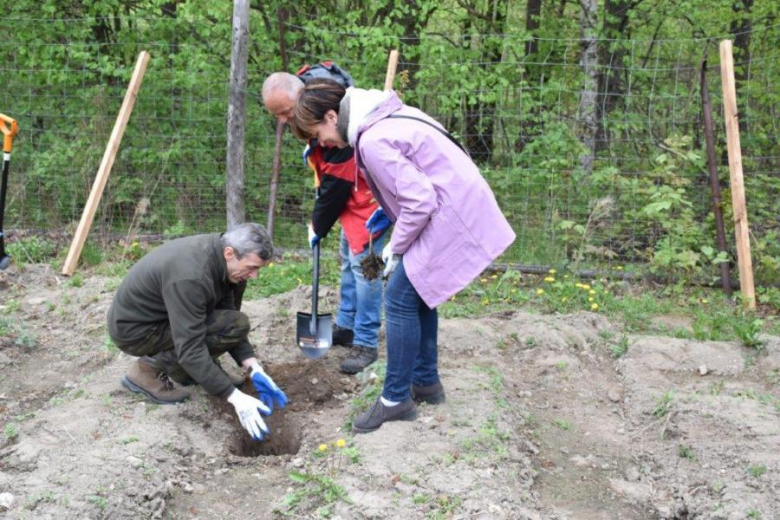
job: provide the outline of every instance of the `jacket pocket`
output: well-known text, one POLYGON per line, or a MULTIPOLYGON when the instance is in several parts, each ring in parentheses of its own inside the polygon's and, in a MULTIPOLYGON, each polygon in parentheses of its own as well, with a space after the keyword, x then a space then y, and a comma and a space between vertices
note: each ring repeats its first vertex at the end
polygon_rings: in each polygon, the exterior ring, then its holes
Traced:
POLYGON ((419 257, 426 267, 423 272, 431 273, 451 271, 462 260, 460 255, 469 250, 468 246, 471 240, 471 235, 455 211, 451 206, 444 205, 435 213, 418 238, 418 251, 419 257))

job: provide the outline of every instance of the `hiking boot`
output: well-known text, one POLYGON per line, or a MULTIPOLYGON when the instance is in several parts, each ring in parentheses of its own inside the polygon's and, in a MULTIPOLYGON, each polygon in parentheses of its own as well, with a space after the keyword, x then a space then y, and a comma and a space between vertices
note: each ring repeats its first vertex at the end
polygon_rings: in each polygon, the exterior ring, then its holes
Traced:
POLYGON ((359 416, 354 420, 352 429, 353 433, 367 433, 379 429, 384 422, 401 420, 404 421, 410 421, 416 419, 417 415, 417 407, 413 400, 409 398, 395 406, 389 407, 385 406, 381 401, 381 397, 379 397, 369 410, 359 416))
POLYGON ((378 357, 377 348, 370 348, 357 345, 354 345, 348 358, 341 363, 340 368, 341 372, 348 374, 355 374, 361 371, 376 361, 378 357))
MULTIPOLYGON (((240 387, 245 382, 245 378, 243 374, 235 374, 224 369, 216 359, 212 358, 212 359, 219 370, 229 378, 233 386, 240 387)), ((169 378, 182 386, 190 386, 196 384, 195 380, 188 375, 182 377, 177 374, 170 374, 169 378)), ((182 369, 181 372, 185 372, 182 369)))
POLYGON ((426 386, 420 386, 412 385, 411 392, 412 399, 418 404, 422 403, 435 404, 440 404, 446 402, 446 397, 444 389, 440 381, 434 384, 426 386))
POLYGON ((332 345, 340 345, 346 347, 352 347, 352 344, 354 336, 353 330, 351 329, 339 327, 339 326, 334 324, 332 334, 332 345))
POLYGON ((152 401, 158 404, 175 404, 185 400, 189 397, 190 393, 183 389, 175 387, 164 371, 160 371, 152 366, 136 361, 130 368, 121 381, 122 386, 134 393, 141 393, 145 395, 152 401))

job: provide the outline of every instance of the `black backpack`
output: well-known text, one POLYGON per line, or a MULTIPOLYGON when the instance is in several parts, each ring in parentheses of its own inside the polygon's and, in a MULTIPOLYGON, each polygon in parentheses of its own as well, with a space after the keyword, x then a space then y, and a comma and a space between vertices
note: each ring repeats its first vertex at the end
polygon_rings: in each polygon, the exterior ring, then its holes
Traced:
POLYGON ((351 87, 355 86, 355 82, 349 73, 344 70, 331 61, 325 61, 311 66, 307 64, 302 67, 296 74, 304 83, 304 84, 315 78, 324 78, 333 80, 337 82, 345 88, 351 87))

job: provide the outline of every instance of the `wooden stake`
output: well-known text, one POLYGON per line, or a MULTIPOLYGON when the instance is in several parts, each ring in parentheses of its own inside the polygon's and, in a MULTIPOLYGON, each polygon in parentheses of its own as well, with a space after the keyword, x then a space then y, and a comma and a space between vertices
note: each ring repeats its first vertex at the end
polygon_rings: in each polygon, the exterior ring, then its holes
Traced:
POLYGON ((122 138, 134 105, 150 56, 145 50, 139 54, 133 74, 108 143, 80 221, 62 270, 62 274, 71 276, 75 270, 87 236, 91 227, 95 213, 107 181, 122 138))
POLYGON ((723 92, 724 114, 727 137, 727 144, 734 219, 740 281, 740 287, 744 305, 750 309, 755 309, 756 305, 749 235, 749 231, 741 157, 741 152, 732 49, 732 41, 724 40, 720 43, 721 73, 723 92))
POLYGON ((393 88, 394 78, 395 78, 398 60, 398 50, 391 50, 390 52, 384 87, 384 90, 389 90, 393 88))
MULTIPOLYGON (((725 228, 721 206, 721 194, 717 168, 718 168, 716 156, 713 125, 710 100, 706 78, 707 60, 703 59, 700 69, 700 88, 702 103, 702 111, 707 154, 707 161, 712 197, 712 209, 716 225, 716 239, 719 252, 728 253, 726 242, 725 228)), ((720 262, 721 281, 724 292, 730 297, 732 292, 729 268, 729 262, 720 262)))

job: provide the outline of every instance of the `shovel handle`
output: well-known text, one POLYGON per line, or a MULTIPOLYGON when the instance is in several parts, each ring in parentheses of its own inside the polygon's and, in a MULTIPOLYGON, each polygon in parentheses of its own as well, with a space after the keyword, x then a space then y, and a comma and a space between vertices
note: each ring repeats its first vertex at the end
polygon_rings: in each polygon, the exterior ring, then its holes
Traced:
POLYGON ((318 303, 319 268, 320 252, 320 246, 318 241, 313 248, 313 264, 312 287, 312 313, 310 325, 310 332, 315 338, 317 335, 318 303))
POLYGON ((12 149, 13 138, 18 134, 18 124, 14 119, 3 114, 0 114, 0 130, 4 135, 4 153, 10 153, 12 149))

